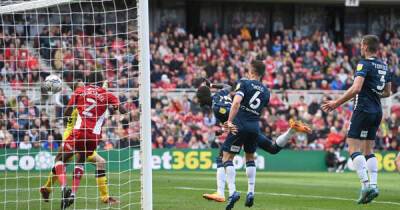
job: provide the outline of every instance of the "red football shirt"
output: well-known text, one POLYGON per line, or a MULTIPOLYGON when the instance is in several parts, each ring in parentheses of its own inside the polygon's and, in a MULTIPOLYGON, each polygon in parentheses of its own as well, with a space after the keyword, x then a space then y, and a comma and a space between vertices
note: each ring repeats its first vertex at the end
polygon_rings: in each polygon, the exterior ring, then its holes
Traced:
POLYGON ((69 106, 75 105, 78 111, 78 116, 75 124, 74 129, 79 130, 84 130, 100 136, 103 123, 104 125, 106 111, 109 106, 119 106, 119 99, 111 93, 101 87, 93 86, 89 85, 89 86, 80 87, 76 89, 68 103, 69 106))

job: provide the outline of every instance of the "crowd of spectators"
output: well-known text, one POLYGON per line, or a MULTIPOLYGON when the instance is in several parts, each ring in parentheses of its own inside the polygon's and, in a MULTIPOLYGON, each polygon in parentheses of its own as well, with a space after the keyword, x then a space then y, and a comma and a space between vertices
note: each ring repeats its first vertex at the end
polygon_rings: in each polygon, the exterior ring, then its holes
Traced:
MULTIPOLYGON (((273 34, 261 33, 243 26, 237 34, 226 34, 203 27, 199 36, 188 33, 182 26, 173 27, 169 25, 162 32, 152 32, 150 39, 152 88, 159 88, 165 91, 181 88, 196 88, 199 84, 200 78, 208 78, 213 82, 234 85, 235 81, 245 75, 247 66, 251 59, 262 59, 266 65, 266 74, 262 81, 270 88, 281 90, 293 89, 312 90, 345 90, 351 85, 355 67, 360 57, 359 47, 360 35, 344 42, 335 43, 326 32, 315 31, 311 37, 301 37, 293 30, 283 30, 273 34)), ((67 84, 71 84, 78 78, 84 78, 92 72, 101 71, 109 82, 109 87, 122 89, 137 87, 137 56, 138 42, 133 29, 126 28, 133 33, 120 34, 100 29, 93 33, 53 25, 41 28, 40 36, 28 38, 27 30, 18 28, 0 32, 0 77, 1 87, 8 89, 22 90, 18 96, 8 97, 0 90, 0 147, 27 149, 38 148, 56 150, 62 139, 62 120, 52 116, 43 105, 38 105, 22 88, 39 84, 50 72, 39 71, 41 59, 47 61, 54 73, 59 73, 67 84), (36 54, 30 51, 28 45, 37 50, 36 54)), ((162 95, 152 97, 152 136, 154 148, 216 148, 224 139, 224 134, 216 135, 220 129, 213 113, 203 113, 194 98, 185 95, 177 99, 162 95)), ((288 147, 298 149, 319 150, 343 145, 352 108, 351 103, 328 115, 319 109, 321 101, 314 100, 307 104, 302 96, 296 103, 289 104, 287 95, 272 94, 269 108, 264 113, 262 119, 262 132, 274 138, 288 128, 288 119, 293 118, 302 120, 312 125, 314 132, 309 135, 297 135, 288 147)), ((132 110, 127 118, 115 114, 105 123, 101 147, 105 149, 138 146, 139 136, 137 91, 126 92, 122 91, 119 96, 123 104, 132 110)), ((382 37, 381 50, 378 55, 387 62, 393 75, 393 90, 396 91, 400 81, 399 59, 400 49, 398 34, 387 32, 382 37)), ((397 136, 400 124, 399 114, 394 113, 390 116, 384 116, 377 140, 377 148, 387 150, 397 150, 400 140, 397 136)), ((66 95, 61 104, 69 100, 66 95)), ((58 107, 58 113, 62 113, 62 107, 58 107)))
MULTIPOLYGON (((152 86, 167 89, 196 87, 198 84, 197 77, 208 77, 212 82, 234 84, 237 79, 245 76, 247 64, 253 59, 263 60, 266 65, 266 74, 262 81, 271 89, 336 90, 346 90, 352 83, 355 67, 360 59, 360 47, 361 34, 343 42, 334 42, 327 32, 317 31, 311 36, 301 37, 297 30, 284 30, 272 34, 266 33, 257 33, 256 28, 250 28, 242 27, 237 35, 231 34, 223 34, 213 29, 202 29, 199 36, 195 36, 179 26, 175 27, 169 26, 164 31, 151 33, 150 44, 152 59, 152 86)), ((393 74, 393 90, 397 91, 400 81, 399 61, 400 49, 398 34, 389 32, 385 32, 382 36, 381 49, 378 55, 389 65, 389 69, 393 74)))
MULTIPOLYGON (((320 100, 313 100, 309 103, 306 103, 304 97, 300 97, 299 100, 290 104, 286 93, 280 95, 276 94, 272 94, 270 104, 262 115, 261 124, 261 131, 274 139, 289 128, 288 120, 292 118, 303 121, 311 125, 313 130, 312 134, 307 135, 303 134, 297 134, 287 146, 289 148, 303 150, 323 150, 331 148, 343 148, 346 135, 353 107, 352 103, 345 105, 330 113, 325 113, 320 109, 321 101, 326 99, 327 96, 320 100)), ((153 144, 153 148, 217 148, 225 139, 225 134, 217 135, 221 129, 220 124, 212 113, 203 113, 197 103, 196 98, 191 99, 186 95, 180 99, 169 99, 164 96, 158 98, 152 97, 153 144)), ((400 130, 400 109, 393 108, 391 115, 383 117, 380 131, 378 133, 376 141, 377 145, 376 148, 380 150, 398 150, 400 141, 398 134, 400 130)))

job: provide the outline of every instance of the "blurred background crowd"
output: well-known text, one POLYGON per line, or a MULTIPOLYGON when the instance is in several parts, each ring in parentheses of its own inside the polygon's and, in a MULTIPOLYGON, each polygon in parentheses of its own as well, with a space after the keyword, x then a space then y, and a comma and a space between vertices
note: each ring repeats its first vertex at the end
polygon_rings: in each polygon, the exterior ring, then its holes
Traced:
MULTIPOLYGON (((362 33, 358 32, 345 39, 330 31, 317 29, 305 33, 298 26, 286 27, 275 20, 272 31, 266 30, 265 24, 256 17, 250 20, 236 15, 229 30, 222 30, 218 22, 210 23, 203 22, 196 28, 188 28, 177 22, 167 22, 151 32, 150 39, 151 63, 151 83, 153 89, 152 104, 152 136, 154 148, 217 148, 226 136, 216 134, 221 128, 212 113, 203 113, 193 96, 193 90, 199 86, 202 78, 208 78, 214 83, 224 83, 234 86, 238 78, 245 77, 248 63, 254 59, 263 60, 266 66, 266 74, 262 81, 273 91, 269 105, 262 116, 262 132, 274 138, 288 128, 288 119, 293 118, 305 121, 313 127, 313 133, 309 135, 297 135, 287 147, 292 149, 313 150, 324 150, 334 147, 343 147, 352 108, 350 103, 329 114, 322 112, 319 107, 324 98, 307 100, 305 94, 295 101, 289 100, 286 90, 342 91, 351 86, 355 67, 361 58, 359 45, 362 33), (183 91, 179 97, 167 97, 169 91, 183 91)), ((122 103, 132 111, 129 116, 114 115, 107 120, 104 127, 101 148, 108 149, 139 145, 139 130, 138 91, 127 89, 138 87, 138 60, 137 56, 138 42, 134 25, 126 21, 123 13, 108 17, 108 13, 100 14, 94 13, 86 17, 75 17, 87 21, 115 20, 116 24, 76 24, 71 17, 38 15, 27 24, 21 16, 3 16, 0 38, 0 148, 30 148, 57 149, 62 139, 62 112, 72 90, 66 87, 51 105, 55 107, 55 113, 49 112, 41 97, 37 98, 26 91, 39 85, 48 74, 58 73, 70 87, 77 78, 84 78, 92 72, 100 71, 109 82, 109 87, 118 94, 122 103), (42 25, 37 23, 48 21, 42 25)), ((388 64, 393 76, 392 91, 396 93, 400 84, 400 72, 399 67, 400 45, 399 33, 394 30, 384 30, 379 34, 381 41, 380 57, 388 64)), ((395 106, 384 117, 377 139, 377 148, 383 150, 399 150, 400 109, 395 106)))

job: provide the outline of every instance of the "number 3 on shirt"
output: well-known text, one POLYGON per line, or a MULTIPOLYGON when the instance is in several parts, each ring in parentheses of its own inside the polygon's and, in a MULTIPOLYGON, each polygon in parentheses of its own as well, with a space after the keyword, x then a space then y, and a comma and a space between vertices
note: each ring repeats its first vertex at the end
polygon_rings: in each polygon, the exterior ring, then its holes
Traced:
POLYGON ((88 117, 93 117, 93 113, 89 112, 95 107, 96 107, 96 100, 95 100, 91 98, 86 98, 86 102, 89 104, 91 104, 81 113, 84 115, 88 117))
POLYGON ((249 102, 249 105, 252 109, 256 109, 260 106, 261 102, 261 100, 257 97, 260 95, 260 91, 256 91, 252 97, 249 102))
POLYGON ((382 81, 382 85, 377 85, 377 90, 382 91, 383 90, 385 86, 385 81, 386 83, 385 78, 385 74, 378 74, 381 76, 380 81, 381 83, 382 81))

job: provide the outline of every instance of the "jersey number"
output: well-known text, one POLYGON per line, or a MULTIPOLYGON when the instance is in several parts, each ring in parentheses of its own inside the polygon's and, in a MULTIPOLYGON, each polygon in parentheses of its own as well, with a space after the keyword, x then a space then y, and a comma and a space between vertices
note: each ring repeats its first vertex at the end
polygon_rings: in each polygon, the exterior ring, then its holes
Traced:
POLYGON ((261 92, 260 91, 256 91, 252 97, 249 102, 249 106, 253 109, 257 109, 260 105, 261 104, 261 100, 257 97, 259 96, 261 92))
POLYGON ((231 98, 227 96, 220 96, 220 100, 224 101, 224 104, 231 104, 231 98))
POLYGON ((95 102, 97 101, 91 98, 86 98, 86 102, 90 104, 82 113, 84 115, 88 117, 92 117, 93 115, 93 113, 89 112, 94 108, 95 108, 97 103, 95 102))
POLYGON ((381 78, 380 77, 380 82, 382 82, 382 85, 378 85, 377 88, 377 90, 382 91, 384 89, 385 85, 385 75, 384 74, 380 74, 381 78))

